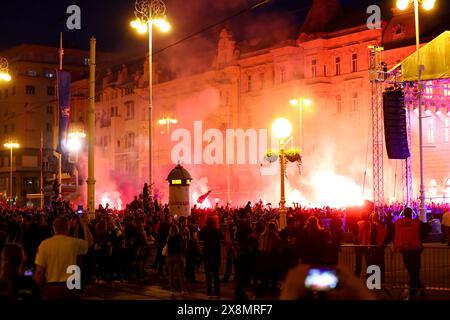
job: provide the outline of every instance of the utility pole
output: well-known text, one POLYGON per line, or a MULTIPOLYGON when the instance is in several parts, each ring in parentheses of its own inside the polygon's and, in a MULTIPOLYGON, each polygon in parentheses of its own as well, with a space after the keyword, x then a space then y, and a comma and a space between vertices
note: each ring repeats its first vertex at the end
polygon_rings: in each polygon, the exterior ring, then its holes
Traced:
POLYGON ((88 213, 91 218, 95 213, 95 185, 94 164, 95 142, 95 78, 96 56, 96 40, 93 36, 90 41, 90 59, 89 63, 90 67, 89 86, 89 97, 88 120, 88 177, 87 181, 88 193, 88 213))

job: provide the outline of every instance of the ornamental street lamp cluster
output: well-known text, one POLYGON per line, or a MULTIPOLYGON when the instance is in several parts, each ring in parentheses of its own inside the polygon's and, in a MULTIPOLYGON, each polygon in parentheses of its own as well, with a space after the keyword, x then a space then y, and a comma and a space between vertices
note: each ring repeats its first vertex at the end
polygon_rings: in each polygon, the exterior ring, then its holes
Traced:
POLYGON ((0 81, 4 81, 7 82, 11 81, 11 75, 9 74, 8 67, 8 62, 6 58, 2 57, 0 57, 0 81))
POLYGON ((139 34, 144 34, 148 32, 149 40, 149 120, 149 195, 151 200, 153 197, 153 179, 152 148, 153 122, 153 109, 152 72, 153 34, 153 26, 156 26, 160 31, 165 32, 170 31, 171 27, 169 23, 166 19, 166 6, 162 0, 137 0, 135 4, 135 13, 136 19, 130 22, 132 28, 136 29, 139 34))

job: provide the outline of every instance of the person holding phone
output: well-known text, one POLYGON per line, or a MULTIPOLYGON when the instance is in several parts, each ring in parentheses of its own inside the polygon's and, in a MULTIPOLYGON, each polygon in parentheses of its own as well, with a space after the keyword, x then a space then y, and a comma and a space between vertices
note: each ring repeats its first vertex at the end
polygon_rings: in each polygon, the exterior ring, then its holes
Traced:
POLYGON ((24 267, 26 259, 22 246, 14 243, 5 244, 1 253, 0 280, 0 301, 4 300, 11 301, 31 301, 40 299, 38 288, 32 278, 32 270, 25 270, 24 267))
POLYGON ((349 270, 344 266, 338 266, 334 268, 324 267, 315 265, 299 264, 297 267, 292 269, 288 274, 286 278, 280 294, 280 300, 312 300, 316 299, 325 300, 375 300, 375 298, 367 288, 364 282, 358 278, 349 270))

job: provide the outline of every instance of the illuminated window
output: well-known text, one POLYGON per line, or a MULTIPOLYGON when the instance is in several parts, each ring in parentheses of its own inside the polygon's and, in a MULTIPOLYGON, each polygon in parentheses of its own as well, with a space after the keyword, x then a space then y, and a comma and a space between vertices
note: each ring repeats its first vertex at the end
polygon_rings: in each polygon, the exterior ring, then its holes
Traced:
POLYGON ((337 95, 336 98, 336 113, 339 114, 342 112, 342 100, 341 95, 337 95))
POLYGON ((429 198, 433 198, 437 197, 437 184, 435 179, 431 179, 429 183, 428 196, 429 198))
POLYGON ((172 180, 172 185, 178 185, 182 184, 182 180, 172 180))
POLYGON ((431 81, 427 81, 425 87, 425 94, 426 98, 431 99, 433 95, 433 86, 432 88, 433 82, 431 81))
POLYGON ((450 84, 446 84, 448 83, 444 84, 444 93, 443 91, 444 96, 450 96, 450 84))
POLYGON ((335 62, 335 67, 336 75, 340 75, 341 74, 341 70, 340 57, 336 57, 335 62))
POLYGON ((352 72, 357 72, 358 70, 358 56, 355 52, 355 54, 352 54, 352 72))
POLYGON ((448 115, 445 119, 445 142, 449 142, 450 140, 450 118, 448 115))
POLYGON ((434 121, 431 117, 429 120, 428 118, 427 139, 427 143, 430 144, 434 143, 434 121))
POLYGON ((354 92, 356 93, 353 93, 352 97, 351 112, 355 112, 358 111, 358 93, 354 92))
POLYGON ((317 75, 317 61, 316 59, 312 59, 311 64, 312 79, 313 77, 314 79, 317 75))

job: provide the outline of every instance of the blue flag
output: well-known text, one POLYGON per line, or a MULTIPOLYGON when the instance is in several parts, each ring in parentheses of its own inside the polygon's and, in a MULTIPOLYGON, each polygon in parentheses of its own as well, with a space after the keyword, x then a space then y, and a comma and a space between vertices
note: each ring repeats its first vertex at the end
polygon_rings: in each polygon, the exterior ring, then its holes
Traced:
POLYGON ((58 103, 59 125, 58 139, 57 150, 60 153, 65 151, 68 132, 70 117, 71 90, 71 76, 69 72, 61 70, 57 70, 57 83, 58 103))

